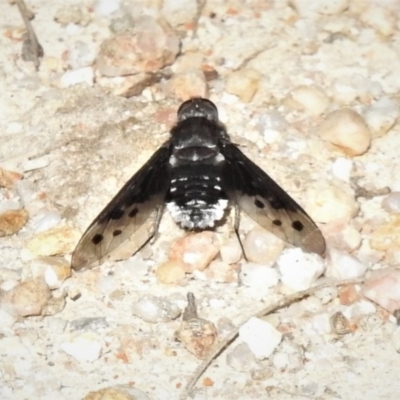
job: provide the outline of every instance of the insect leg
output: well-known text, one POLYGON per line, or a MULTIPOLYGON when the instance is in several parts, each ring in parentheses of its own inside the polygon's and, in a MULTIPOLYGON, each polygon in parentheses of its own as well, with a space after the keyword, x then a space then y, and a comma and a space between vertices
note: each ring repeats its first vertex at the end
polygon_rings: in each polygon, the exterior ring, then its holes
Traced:
POLYGON ((236 236, 238 240, 245 260, 248 261, 242 242, 239 234, 240 216, 240 209, 237 204, 236 206, 235 204, 235 211, 234 209, 235 214, 234 221, 234 228, 236 236))

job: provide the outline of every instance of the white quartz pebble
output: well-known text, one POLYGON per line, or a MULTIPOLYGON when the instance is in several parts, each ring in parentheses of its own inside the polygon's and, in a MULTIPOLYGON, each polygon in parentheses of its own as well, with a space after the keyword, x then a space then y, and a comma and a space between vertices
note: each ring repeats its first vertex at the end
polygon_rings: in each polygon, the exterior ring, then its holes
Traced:
POLYGON ((298 248, 292 248, 288 249, 285 249, 277 260, 277 266, 281 274, 281 279, 283 284, 292 289, 298 291, 308 289, 317 278, 321 276, 325 269, 323 259, 318 255, 311 253, 306 253, 298 248))
POLYGON ((350 159, 342 157, 339 157, 334 160, 331 167, 333 175, 337 178, 346 182, 349 182, 350 180, 351 173, 353 168, 353 163, 350 159))
POLYGON ((69 340, 61 344, 61 349, 66 353, 74 358, 79 361, 83 361, 94 362, 100 357, 102 348, 102 341, 99 335, 92 332, 81 332, 83 333, 76 334, 70 337, 69 340))
POLYGON ((282 340, 282 334, 269 323, 258 318, 253 317, 239 328, 239 336, 242 341, 247 344, 257 359, 264 359, 270 356, 282 340))
POLYGON ((174 319, 178 317, 180 313, 180 311, 177 305, 164 298, 161 298, 150 295, 145 295, 140 298, 133 304, 132 311, 134 315, 142 319, 147 322, 153 323, 162 322, 166 322, 174 319))
POLYGON ((92 67, 86 67, 82 68, 65 72, 61 78, 60 83, 60 88, 64 88, 84 83, 90 86, 92 86, 94 82, 94 71, 92 67))
POLYGON ((325 275, 327 276, 336 278, 340 280, 349 279, 360 277, 364 275, 368 267, 360 261, 354 257, 350 255, 335 249, 330 249, 329 254, 327 261, 327 267, 325 275))
POLYGON ((268 265, 264 265, 253 263, 246 263, 241 266, 240 277, 241 282, 246 286, 253 287, 258 287, 269 288, 276 285, 279 280, 279 275, 276 269, 272 268, 268 265))
POLYGON ((370 129, 373 137, 375 138, 384 136, 395 124, 399 116, 399 107, 398 102, 394 100, 387 97, 383 97, 375 103, 370 106, 364 114, 366 122, 370 129))

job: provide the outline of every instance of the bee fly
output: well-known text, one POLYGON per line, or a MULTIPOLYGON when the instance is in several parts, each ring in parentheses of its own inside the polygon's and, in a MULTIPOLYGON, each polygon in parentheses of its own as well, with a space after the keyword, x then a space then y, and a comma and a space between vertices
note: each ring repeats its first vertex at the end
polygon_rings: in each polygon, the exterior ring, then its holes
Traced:
MULTIPOLYGON (((242 210, 256 222, 280 238, 308 252, 312 252, 322 255, 325 251, 325 241, 318 227, 301 207, 276 183, 261 169, 242 153, 238 147, 232 143, 225 128, 219 120, 217 108, 211 101, 201 98, 193 98, 183 103, 178 110, 178 123, 172 128, 170 138, 159 148, 142 168, 132 177, 90 225, 79 242, 72 256, 72 266, 76 271, 102 262, 103 258, 131 236, 138 250, 155 235, 165 205, 175 222, 183 228, 191 230, 202 230, 214 227, 225 215, 229 206, 233 206, 237 211, 242 210), (149 229, 140 229, 148 225, 149 229)), ((237 233, 239 219, 236 218, 235 229, 237 233)))

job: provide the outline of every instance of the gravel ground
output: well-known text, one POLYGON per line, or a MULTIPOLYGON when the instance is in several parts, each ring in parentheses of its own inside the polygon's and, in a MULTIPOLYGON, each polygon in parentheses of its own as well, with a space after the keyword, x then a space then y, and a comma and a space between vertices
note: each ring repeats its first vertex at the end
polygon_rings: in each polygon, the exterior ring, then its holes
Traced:
POLYGON ((1 22, 0 83, 0 311, 0 395, 2 399, 177 399, 201 361, 176 339, 188 291, 195 294, 199 316, 214 323, 220 339, 269 304, 289 294, 329 279, 369 278, 369 287, 357 284, 325 289, 257 322, 247 342, 243 331, 202 375, 192 395, 197 399, 397 399, 400 391, 400 331, 392 314, 400 307, 400 234, 399 127, 400 5, 397 0, 287 1, 283 0, 217 1, 65 1, 33 0, 26 5, 36 14, 32 24, 45 53, 38 68, 20 58, 24 28, 17 6, 10 1, 0 3, 1 22), (80 272, 70 271, 70 256, 83 231, 122 186, 167 138, 181 102, 192 96, 208 97, 214 102, 235 143, 296 199, 320 226, 329 246, 326 260, 289 247, 282 252, 283 244, 243 215, 240 231, 249 262, 235 258, 239 247, 233 232, 233 216, 214 233, 196 237, 190 244, 168 214, 164 215, 157 240, 126 261, 112 261, 128 257, 129 249, 123 249, 97 268, 80 272), (200 248, 203 240, 210 241, 195 267, 171 257, 170 246, 179 254, 200 248), (256 346, 276 340, 266 355, 256 346), (385 267, 389 278, 371 279, 385 267), (389 279, 391 287, 380 287, 381 279, 389 279), (136 27, 126 35, 125 27, 136 27))

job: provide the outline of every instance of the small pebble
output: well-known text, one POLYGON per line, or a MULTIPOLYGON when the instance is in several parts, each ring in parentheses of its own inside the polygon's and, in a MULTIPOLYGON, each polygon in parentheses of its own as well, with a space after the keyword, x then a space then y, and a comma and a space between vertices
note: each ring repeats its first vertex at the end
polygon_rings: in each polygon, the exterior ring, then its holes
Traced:
POLYGON ((239 328, 239 336, 242 341, 248 345, 250 349, 257 359, 264 359, 270 356, 280 343, 282 339, 282 334, 269 323, 258 318, 253 317, 239 328))
POLYGON ((367 151, 371 142, 371 133, 364 119, 356 112, 351 109, 344 108, 344 109, 334 111, 327 115, 322 123, 318 128, 319 134, 322 139, 331 143, 344 153, 351 156, 361 155, 367 151))
POLYGON ((135 302, 132 307, 132 313, 136 316, 147 322, 151 323, 166 322, 176 319, 180 314, 180 310, 178 306, 165 298, 157 297, 150 295, 144 295, 135 302))
POLYGON ((16 182, 21 180, 23 177, 23 175, 17 172, 5 170, 5 169, 0 168, 0 187, 11 188, 13 187, 16 182))
POLYGON ((387 212, 395 214, 395 213, 400 214, 400 192, 393 192, 388 195, 382 200, 382 208, 387 212))
POLYGON ((400 270, 393 268, 385 268, 378 270, 372 271, 370 275, 364 284, 362 291, 363 295, 391 313, 393 313, 400 308, 400 270))
POLYGON ((237 371, 245 372, 250 370, 256 366, 256 358, 246 343, 242 343, 238 345, 226 355, 226 363, 232 368, 237 371))
POLYGON ((171 70, 176 74, 193 70, 200 70, 202 66, 204 59, 204 55, 199 52, 194 52, 190 51, 180 55, 171 67, 171 70))
POLYGON ((306 192, 306 200, 305 209, 309 210, 314 220, 323 223, 341 219, 349 221, 357 214, 359 207, 354 195, 350 190, 339 186, 321 182, 321 183, 310 186, 306 192))
POLYGON ((333 161, 331 169, 332 169, 332 172, 335 177, 348 183, 350 182, 350 179, 353 168, 353 161, 349 159, 341 157, 338 157, 333 161))
POLYGON ((313 85, 302 85, 294 88, 287 96, 285 100, 285 104, 290 107, 297 110, 303 110, 309 114, 313 116, 317 116, 325 112, 329 104, 329 98, 321 88, 317 86, 313 85))
POLYGON ((186 266, 186 273, 191 273, 196 270, 204 270, 214 258, 215 258, 219 251, 220 245, 214 233, 209 231, 202 232, 188 235, 174 243, 169 253, 170 261, 175 262, 184 263, 186 266))
POLYGON ((343 313, 347 318, 351 319, 358 318, 362 316, 374 314, 378 311, 377 310, 376 306, 370 301, 364 300, 360 300, 350 305, 349 306, 343 313))
POLYGON ((33 260, 32 261, 29 266, 31 273, 31 278, 43 278, 50 289, 56 289, 60 287, 63 282, 71 276, 71 268, 70 263, 61 257, 45 257, 33 260))
POLYGON ((117 12, 120 8, 121 7, 120 0, 113 1, 107 0, 95 0, 93 4, 93 9, 95 13, 101 16, 108 17, 117 12))
POLYGON ((375 30, 380 34, 387 37, 392 35, 395 33, 397 20, 395 13, 389 9, 387 9, 383 4, 382 6, 371 4, 360 16, 360 20, 365 24, 371 27, 375 30))
POLYGON ((238 282, 238 273, 236 265, 230 265, 222 261, 216 260, 212 260, 208 267, 204 272, 206 276, 216 282, 227 283, 234 283, 238 282))
POLYGON ((360 233, 357 229, 348 224, 347 218, 333 220, 333 221, 323 226, 323 233, 325 238, 329 244, 329 246, 341 251, 345 252, 350 253, 359 248, 360 247, 362 238, 360 233))
POLYGON ((68 62, 72 70, 78 70, 85 67, 89 67, 93 65, 95 61, 97 53, 97 50, 94 45, 90 45, 88 42, 84 42, 80 40, 73 42, 69 47, 68 58, 68 62))
POLYGON ((39 280, 32 280, 20 283, 8 292, 4 293, 1 299, 1 306, 9 313, 14 316, 23 317, 37 315, 41 315, 45 307, 51 298, 51 293, 49 287, 42 280, 38 279, 39 280))
POLYGON ((65 226, 60 227, 55 227, 37 234, 27 242, 26 246, 30 253, 34 257, 58 255, 71 253, 74 249, 76 244, 80 238, 81 234, 75 229, 65 226))
POLYGON ((84 83, 92 87, 94 83, 94 71, 92 67, 85 67, 79 69, 67 71, 61 76, 60 83, 60 88, 65 88, 79 84, 84 83))
POLYGON ((165 84, 164 90, 167 94, 171 95, 180 100, 183 101, 187 100, 193 97, 208 97, 208 86, 206 78, 204 74, 201 70, 192 69, 192 70, 187 71, 176 74, 169 80, 165 84))
POLYGON ((54 227, 60 224, 61 220, 61 217, 59 213, 52 211, 48 211, 46 210, 45 212, 35 216, 33 220, 34 225, 34 229, 36 233, 45 231, 54 227))
POLYGON ((330 317, 328 313, 319 313, 314 315, 304 324, 303 329, 304 334, 308 336, 319 335, 317 336, 324 335, 331 333, 332 329, 330 317))
POLYGON ((54 20, 65 27, 69 24, 75 24, 85 26, 90 22, 90 18, 89 13, 85 14, 79 6, 75 5, 71 5, 67 6, 64 6, 56 11, 54 15, 54 20))
POLYGON ((262 287, 263 289, 267 289, 276 285, 279 281, 279 274, 276 269, 273 268, 269 265, 265 265, 253 263, 243 263, 240 269, 240 280, 245 286, 254 287, 262 287))
POLYGON ((168 284, 183 284, 185 281, 185 274, 186 266, 183 262, 175 261, 168 261, 158 266, 155 275, 159 283, 168 284))
POLYGON ((179 330, 176 332, 175 337, 184 344, 186 349, 200 359, 204 358, 212 348, 218 336, 217 330, 214 324, 210 321, 200 318, 192 318, 187 320, 183 320, 179 330))
POLYGON ((364 275, 367 270, 367 266, 353 256, 333 248, 329 250, 329 255, 327 259, 327 266, 325 274, 326 276, 335 278, 341 280, 351 279, 364 276, 364 275))
POLYGON ((179 30, 180 28, 186 31, 187 27, 190 26, 194 27, 195 22, 198 17, 199 7, 199 3, 195 0, 164 0, 162 3, 161 13, 168 23, 173 27, 179 30))
POLYGON ((289 3, 299 14, 299 15, 304 17, 314 13, 326 14, 331 15, 340 14, 348 8, 349 4, 349 0, 320 0, 316 2, 311 1, 307 0, 290 0, 289 3))
POLYGON ((338 291, 337 287, 333 286, 329 286, 331 287, 326 287, 318 290, 314 292, 314 296, 320 300, 323 305, 330 303, 333 300, 338 296, 338 291))
POLYGON ((333 333, 339 335, 345 335, 352 332, 356 329, 356 325, 352 323, 351 322, 341 311, 334 313, 330 318, 330 322, 333 333))
POLYGON ((150 397, 141 390, 136 387, 132 387, 128 385, 117 385, 115 386, 101 389, 96 391, 90 392, 81 400, 151 400, 150 397))
POLYGON ((325 269, 323 259, 318 255, 311 253, 306 253, 297 248, 288 248, 283 251, 276 263, 281 275, 281 279, 283 284, 292 289, 298 291, 308 289, 316 279, 322 275, 325 269))
POLYGON ((0 216, 0 237, 9 236, 15 234, 25 226, 28 220, 29 216, 27 211, 23 209, 18 210, 10 210, 3 212, 0 216))
POLYGON ((374 249, 382 251, 386 251, 393 247, 400 248, 400 216, 395 216, 388 221, 378 226, 370 235, 369 239, 370 247, 374 249))
POLYGON ((94 362, 100 357, 102 349, 102 340, 100 336, 93 332, 81 332, 83 333, 74 334, 66 341, 62 342, 60 346, 63 351, 78 361, 94 362))
POLYGON ((221 246, 220 251, 221 260, 225 263, 230 264, 238 263, 242 255, 242 250, 240 246, 240 244, 237 238, 236 237, 227 239, 229 240, 221 246))
POLYGON ((272 233, 260 227, 256 227, 247 234, 243 243, 244 251, 248 260, 255 263, 272 266, 285 246, 284 242, 272 233))
POLYGON ((130 75, 142 72, 156 72, 164 67, 173 63, 179 51, 179 38, 168 23, 160 19, 157 20, 149 16, 142 16, 131 29, 117 34, 110 38, 105 40, 101 45, 96 64, 101 75, 112 77, 130 75))
POLYGON ((383 97, 369 107, 366 111, 364 115, 366 122, 370 129, 373 138, 377 138, 383 136, 394 126, 398 119, 400 110, 397 101, 387 97, 383 97))
POLYGON ((243 68, 243 69, 229 73, 226 79, 226 91, 231 94, 238 96, 240 100, 246 103, 250 102, 254 96, 258 88, 262 75, 257 71, 253 69, 249 68, 243 68))

